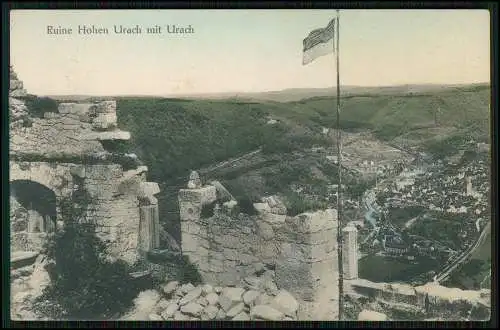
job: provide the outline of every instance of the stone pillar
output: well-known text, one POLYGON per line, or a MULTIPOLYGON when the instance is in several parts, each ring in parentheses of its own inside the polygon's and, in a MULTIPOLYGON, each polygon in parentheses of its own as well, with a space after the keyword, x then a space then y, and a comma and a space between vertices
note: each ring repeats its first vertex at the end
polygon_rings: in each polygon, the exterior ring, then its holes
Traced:
POLYGON ((358 277, 358 256, 357 235, 357 231, 356 227, 352 225, 348 225, 342 230, 343 240, 343 253, 342 257, 343 261, 343 271, 344 279, 348 280, 357 279, 358 277))
POLYGON ((473 194, 472 187, 471 177, 470 176, 466 176, 465 178, 466 194, 467 196, 471 196, 473 194))
POLYGON ((158 207, 158 205, 145 205, 140 207, 140 214, 139 237, 139 250, 143 252, 149 252, 159 247, 160 237, 159 238, 160 229, 158 207))
POLYGON ((138 248, 139 252, 149 252, 160 247, 160 228, 159 215, 158 202, 154 195, 160 192, 160 189, 158 184, 154 182, 143 182, 139 184, 138 198, 140 202, 139 209, 139 231, 138 248))
POLYGON ((327 210, 301 214, 295 217, 287 217, 285 226, 281 227, 277 235, 281 241, 279 255, 276 264, 276 277, 278 288, 288 290, 299 301, 298 320, 338 320, 338 265, 336 232, 338 223, 336 210, 329 209, 327 210))
POLYGON ((217 198, 215 187, 209 185, 199 188, 180 189, 178 197, 181 226, 181 247, 183 255, 187 256, 192 264, 196 267, 204 282, 209 283, 215 283, 215 279, 210 276, 210 269, 208 269, 209 259, 209 243, 208 239, 209 225, 206 220, 201 218, 201 213, 203 206, 214 202, 217 198))

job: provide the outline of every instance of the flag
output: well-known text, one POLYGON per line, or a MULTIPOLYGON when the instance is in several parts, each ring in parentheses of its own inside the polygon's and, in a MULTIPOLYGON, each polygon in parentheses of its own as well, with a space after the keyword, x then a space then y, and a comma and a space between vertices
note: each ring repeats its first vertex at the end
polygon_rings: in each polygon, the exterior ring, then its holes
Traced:
POLYGON ((334 31, 335 19, 332 19, 329 23, 326 28, 321 28, 313 30, 303 41, 303 65, 307 65, 318 57, 333 53, 334 49, 333 43, 334 37, 334 31))

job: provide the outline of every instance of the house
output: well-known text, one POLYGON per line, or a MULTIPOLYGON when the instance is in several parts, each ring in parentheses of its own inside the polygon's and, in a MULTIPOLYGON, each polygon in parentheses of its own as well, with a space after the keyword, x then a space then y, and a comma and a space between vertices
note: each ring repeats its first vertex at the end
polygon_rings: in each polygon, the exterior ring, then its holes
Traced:
POLYGON ((407 253, 409 249, 407 244, 399 237, 394 235, 386 235, 383 241, 383 247, 385 252, 392 255, 401 255, 407 253))

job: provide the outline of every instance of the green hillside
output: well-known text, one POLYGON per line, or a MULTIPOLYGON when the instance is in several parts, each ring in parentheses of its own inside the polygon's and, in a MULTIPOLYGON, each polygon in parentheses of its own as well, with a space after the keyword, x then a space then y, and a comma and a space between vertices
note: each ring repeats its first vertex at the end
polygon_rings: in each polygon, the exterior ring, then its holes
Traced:
MULTIPOLYGON (((225 100, 190 100, 155 98, 118 98, 118 107, 119 126, 132 132, 132 148, 146 164, 150 165, 152 178, 158 181, 165 181, 171 178, 184 175, 190 170, 243 154, 263 145, 268 152, 283 152, 314 144, 325 144, 324 138, 320 136, 321 127, 336 127, 336 98, 318 97, 295 102, 241 102, 225 100), (269 118, 280 119, 279 125, 265 125, 269 118)), ((449 137, 472 135, 479 140, 489 140, 490 90, 487 86, 475 86, 468 88, 460 88, 441 90, 431 93, 392 95, 349 96, 342 99, 341 127, 345 129, 365 129, 373 131, 380 139, 390 141, 404 138, 418 144, 426 145, 430 143, 447 144, 449 137), (439 107, 436 127, 434 121, 434 110, 439 107)))
MULTIPOLYGON (((282 192, 298 203, 292 207, 296 212, 320 205, 324 205, 325 201, 299 203, 296 195, 289 187, 294 184, 308 184, 320 190, 336 181, 336 168, 313 157, 307 150, 312 146, 327 145, 335 146, 334 140, 321 134, 322 127, 336 127, 336 99, 332 97, 318 97, 291 102, 219 100, 191 100, 144 97, 118 97, 117 104, 119 127, 132 133, 132 138, 127 145, 114 145, 125 151, 136 153, 149 168, 149 179, 163 184, 160 198, 162 219, 168 219, 167 227, 176 229, 177 205, 177 190, 186 183, 190 170, 203 168, 263 147, 263 162, 225 174, 204 179, 218 179, 229 188, 240 201, 255 200, 260 194, 282 192), (266 124, 271 118, 279 121, 273 125, 266 124)), ((423 149, 440 156, 453 152, 462 143, 471 137, 479 141, 489 141, 490 91, 488 85, 442 89, 433 92, 390 94, 351 95, 342 98, 341 127, 346 130, 369 130, 377 137, 393 144, 404 144, 423 149), (434 111, 438 107, 439 111, 436 124, 434 111)))

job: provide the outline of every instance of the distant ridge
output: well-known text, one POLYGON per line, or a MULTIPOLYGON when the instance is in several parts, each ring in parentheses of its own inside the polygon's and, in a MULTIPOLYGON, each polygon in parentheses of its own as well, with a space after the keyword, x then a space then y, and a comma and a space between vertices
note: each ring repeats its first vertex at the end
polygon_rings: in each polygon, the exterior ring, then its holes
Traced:
MULTIPOLYGON (((114 98, 112 97, 129 98, 136 97, 186 99, 205 99, 220 100, 259 101, 286 102, 298 101, 309 98, 318 97, 336 96, 336 87, 330 87, 326 88, 293 88, 276 91, 258 92, 252 93, 240 92, 186 94, 142 95, 116 95, 102 96, 80 95, 44 95, 62 101, 68 100, 81 101, 91 99, 114 98)), ((367 86, 341 86, 341 95, 345 96, 360 95, 393 95, 416 94, 434 92, 446 90, 461 89, 461 90, 473 88, 489 87, 490 83, 475 83, 471 84, 414 84, 387 86, 365 87, 367 86)))

